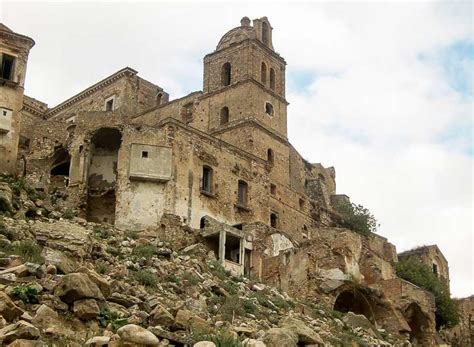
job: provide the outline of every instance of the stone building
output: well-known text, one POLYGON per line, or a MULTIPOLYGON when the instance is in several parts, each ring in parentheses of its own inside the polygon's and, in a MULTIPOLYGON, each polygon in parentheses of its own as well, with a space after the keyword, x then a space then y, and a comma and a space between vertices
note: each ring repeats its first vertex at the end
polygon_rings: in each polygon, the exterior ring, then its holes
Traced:
MULTIPOLYGON (((271 25, 266 17, 251 21, 245 16, 239 26, 224 34, 213 52, 204 57, 203 89, 172 101, 163 88, 138 76, 137 72, 127 66, 54 107, 22 94, 27 54, 34 41, 1 26, 0 37, 10 37, 0 45, 3 56, 15 57, 14 81, 2 80, 0 106, 12 110, 7 134, 9 140, 0 142, 0 171, 23 176, 39 190, 49 194, 62 190, 67 197, 66 206, 90 221, 110 223, 122 230, 162 230, 171 216, 192 229, 199 230, 202 240, 229 271, 257 278, 298 296, 325 302, 339 311, 363 314, 376 326, 426 345, 433 345, 435 340, 434 297, 429 293, 395 276, 394 264, 398 261, 396 248, 380 235, 365 237, 341 227, 342 217, 333 209, 336 205, 350 200, 346 195, 336 194, 335 168, 306 161, 290 143, 287 136, 287 107, 285 79, 286 61, 274 50, 271 25)), ((446 259, 438 254, 437 269, 448 280, 446 259)))

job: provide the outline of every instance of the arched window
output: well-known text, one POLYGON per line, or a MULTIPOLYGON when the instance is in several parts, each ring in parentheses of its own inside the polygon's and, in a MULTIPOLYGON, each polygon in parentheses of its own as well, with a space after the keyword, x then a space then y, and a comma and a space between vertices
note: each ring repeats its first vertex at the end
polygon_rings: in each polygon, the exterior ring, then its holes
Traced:
POLYGON ((270 88, 273 90, 275 90, 275 72, 273 68, 270 68, 270 88))
POLYGON ((229 111, 228 107, 223 107, 220 112, 220 124, 223 125, 228 123, 229 121, 229 111))
POLYGON ((325 179, 324 174, 323 176, 320 172, 318 175, 318 179, 323 183, 325 183, 325 179))
POLYGON ((202 188, 202 191, 208 193, 212 194, 213 180, 213 169, 206 165, 203 168, 202 188))
POLYGON ((262 42, 266 45, 268 45, 269 41, 269 28, 267 23, 265 22, 263 22, 262 25, 262 42))
POLYGON ((156 104, 157 106, 161 105, 162 101, 163 94, 162 93, 158 93, 156 97, 156 104))
POLYGON ((271 103, 267 102, 265 104, 265 111, 269 116, 273 116, 274 112, 273 105, 271 103))
POLYGON ((230 85, 231 81, 231 65, 228 61, 227 63, 223 64, 221 74, 221 82, 223 86, 227 86, 230 85))
POLYGON ((200 229, 204 229, 206 226, 206 218, 203 216, 200 220, 200 229))
POLYGON ((267 76, 266 77, 267 72, 267 68, 265 63, 263 62, 262 61, 261 68, 261 82, 264 84, 266 84, 266 80, 267 76))
POLYGON ((271 213, 270 218, 270 223, 271 227, 276 228, 278 227, 278 215, 275 213, 271 213))
POLYGON ((240 180, 238 182, 238 205, 245 207, 247 206, 248 200, 248 186, 247 182, 240 180))
POLYGON ((274 163, 274 154, 273 150, 269 148, 267 151, 267 159, 268 163, 273 165, 274 163))

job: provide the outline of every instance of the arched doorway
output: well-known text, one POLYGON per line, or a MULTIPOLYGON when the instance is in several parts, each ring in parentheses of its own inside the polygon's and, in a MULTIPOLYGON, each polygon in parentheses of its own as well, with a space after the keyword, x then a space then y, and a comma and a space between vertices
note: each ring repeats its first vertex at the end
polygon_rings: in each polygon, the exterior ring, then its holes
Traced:
POLYGON ((50 172, 50 179, 49 192, 57 190, 64 190, 68 186, 69 182, 69 176, 70 164, 71 158, 67 150, 61 147, 55 151, 52 161, 50 172))
POLYGON ((88 200, 87 217, 89 221, 98 222, 104 222, 114 224, 115 218, 116 186, 117 174, 118 154, 122 139, 120 131, 114 128, 101 128, 94 133, 91 140, 90 160, 88 168, 87 182, 88 200))
POLYGON ((364 315, 369 321, 375 325, 376 322, 372 306, 367 296, 358 290, 354 288, 350 288, 343 291, 338 295, 335 301, 333 309, 336 311, 344 313, 351 312, 364 315))

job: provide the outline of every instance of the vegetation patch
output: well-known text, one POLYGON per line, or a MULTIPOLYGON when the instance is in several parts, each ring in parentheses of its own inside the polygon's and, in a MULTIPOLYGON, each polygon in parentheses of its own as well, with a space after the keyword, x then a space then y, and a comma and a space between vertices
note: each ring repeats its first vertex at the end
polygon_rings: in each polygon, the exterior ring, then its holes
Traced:
POLYGON ((44 259, 41 255, 42 247, 37 244, 34 240, 24 240, 15 243, 9 246, 5 251, 10 254, 19 255, 24 262, 30 262, 40 264, 44 263, 44 259))
POLYGON ((141 284, 145 286, 154 288, 156 287, 158 282, 156 276, 152 271, 144 269, 139 271, 135 273, 135 279, 141 284))
POLYGON ((38 292, 36 288, 30 285, 21 284, 14 287, 11 292, 11 295, 13 298, 20 299, 23 303, 28 304, 33 304, 38 303, 38 292))
POLYGON ((113 312, 106 308, 102 308, 100 312, 98 318, 99 325, 103 328, 106 328, 110 323, 113 330, 114 331, 127 324, 128 324, 128 320, 126 318, 122 318, 120 315, 115 312, 113 312))
POLYGON ((191 336, 192 344, 194 344, 200 341, 210 341, 214 343, 218 347, 243 347, 242 341, 232 332, 228 330, 224 329, 220 329, 212 333, 204 333, 193 331, 191 336))
POLYGON ((136 246, 133 250, 132 254, 140 258, 150 259, 151 258, 156 254, 156 247, 152 245, 148 244, 149 245, 142 245, 136 246))
POLYGON ((367 236, 371 234, 376 232, 377 228, 377 222, 376 218, 372 215, 368 209, 363 206, 352 203, 340 203, 335 206, 336 211, 340 214, 343 219, 342 226, 362 235, 367 236))

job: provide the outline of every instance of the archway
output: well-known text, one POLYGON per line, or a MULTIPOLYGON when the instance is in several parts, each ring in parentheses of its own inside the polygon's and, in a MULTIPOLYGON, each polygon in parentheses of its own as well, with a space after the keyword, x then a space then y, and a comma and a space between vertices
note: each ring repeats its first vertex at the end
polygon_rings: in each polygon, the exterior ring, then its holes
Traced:
POLYGON ((411 330, 409 334, 410 337, 410 341, 413 345, 422 344, 429 340, 429 337, 427 333, 428 323, 428 319, 422 311, 419 305, 415 303, 411 303, 404 311, 404 316, 411 330))
POLYGON ((69 183, 69 178, 70 162, 71 158, 67 150, 61 147, 62 148, 57 149, 53 157, 50 172, 50 183, 49 192, 59 189, 63 189, 67 187, 69 183))
POLYGON ((120 148, 122 137, 119 130, 112 128, 101 128, 94 133, 91 140, 91 152, 90 161, 88 169, 88 179, 87 183, 88 197, 88 202, 87 217, 89 221, 98 222, 114 223, 115 217, 116 187, 117 174, 118 154, 120 148))
POLYGON ((358 290, 354 288, 355 289, 347 289, 343 291, 337 296, 333 309, 336 311, 344 313, 351 312, 364 315, 369 321, 375 325, 376 323, 374 314, 373 309, 368 298, 362 293, 358 290))

